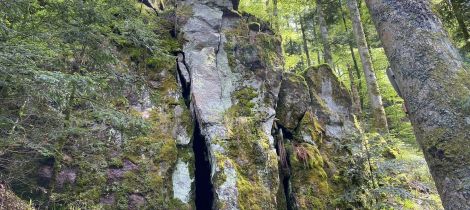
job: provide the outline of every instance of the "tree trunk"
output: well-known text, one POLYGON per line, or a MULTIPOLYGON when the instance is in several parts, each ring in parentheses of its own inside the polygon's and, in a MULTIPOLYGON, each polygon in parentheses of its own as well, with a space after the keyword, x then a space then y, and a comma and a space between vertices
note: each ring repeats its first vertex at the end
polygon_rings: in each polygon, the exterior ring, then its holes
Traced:
POLYGON ((278 11, 278 2, 277 0, 273 0, 273 23, 275 31, 278 32, 279 28, 278 11))
POLYGON ((360 56, 363 66, 364 75, 366 80, 369 98, 371 108, 374 120, 373 127, 377 129, 380 132, 388 132, 388 126, 385 113, 383 106, 382 100, 377 82, 376 76, 375 76, 371 59, 367 44, 362 25, 358 7, 356 0, 347 0, 353 26, 353 30, 355 38, 357 43, 360 56))
POLYGON ((362 112, 361 108, 360 99, 359 93, 357 87, 355 83, 355 79, 353 71, 351 66, 347 65, 350 82, 350 84, 352 99, 352 106, 354 114, 358 117, 359 117, 361 112, 362 112))
POLYGON ((329 38, 327 26, 323 15, 322 6, 322 1, 320 0, 316 0, 317 6, 317 12, 319 23, 321 39, 322 40, 324 55, 324 60, 329 64, 332 69, 334 69, 334 65, 330 48, 329 42, 329 38))
MULTIPOLYGON (((362 109, 364 105, 364 101, 362 97, 362 93, 359 91, 362 91, 362 83, 361 76, 357 61, 355 55, 352 39, 350 38, 348 38, 348 42, 349 48, 351 55, 355 71, 357 75, 358 82, 358 86, 359 92, 357 93, 361 93, 361 94, 357 94, 359 95, 360 107, 362 109)), ((345 16, 344 12, 342 8, 342 0, 339 0, 339 4, 341 8, 341 14, 343 22, 344 27, 347 34, 349 35, 349 29, 347 25, 345 16)))
POLYGON ((299 20, 302 36, 303 44, 303 48, 306 55, 307 65, 307 66, 311 66, 310 53, 309 55, 308 45, 305 32, 305 27, 303 21, 304 21, 302 16, 300 14, 299 16, 299 20))
POLYGON ((404 98, 417 139, 422 149, 439 193, 446 209, 470 209, 470 71, 463 66, 462 59, 448 37, 439 19, 432 11, 429 1, 425 0, 410 0, 402 1, 380 0, 365 0, 368 6, 394 73, 396 79, 404 98))
POLYGON ((456 18, 457 22, 465 40, 465 44, 467 48, 470 47, 470 35, 468 31, 467 27, 465 23, 465 20, 462 14, 463 13, 461 10, 462 5, 458 2, 455 1, 457 0, 450 0, 450 5, 452 9, 453 13, 456 18))
MULTIPOLYGON (((369 43, 370 37, 369 32, 367 30, 363 30, 364 32, 365 39, 367 44, 368 50, 371 51, 371 47, 369 43)), ((361 10, 363 7, 363 3, 362 5, 363 0, 358 0, 358 5, 359 15, 360 17, 364 17, 363 10, 361 10)), ((372 62, 373 60, 372 54, 369 54, 371 58, 372 62)), ((367 24, 366 22, 365 24, 367 24)))
MULTIPOLYGON (((315 18, 312 18, 313 32, 314 37, 313 38, 316 43, 317 40, 317 36, 318 38, 315 25, 315 18)), ((320 50, 317 50, 317 63, 319 64, 321 63, 321 59, 320 50)))

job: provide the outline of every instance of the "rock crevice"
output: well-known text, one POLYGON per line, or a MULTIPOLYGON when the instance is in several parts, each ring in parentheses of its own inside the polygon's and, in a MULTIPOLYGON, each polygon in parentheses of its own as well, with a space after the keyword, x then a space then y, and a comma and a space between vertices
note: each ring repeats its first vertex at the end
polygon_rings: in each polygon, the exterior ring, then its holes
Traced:
POLYGON ((285 199, 286 209, 315 209, 348 208, 352 205, 359 209, 365 205, 360 199, 361 190, 362 165, 353 163, 360 162, 360 157, 351 154, 360 154, 361 145, 359 128, 354 124, 354 116, 351 111, 351 98, 348 92, 335 76, 327 65, 307 69, 302 76, 290 73, 284 73, 276 113, 277 119, 273 131, 276 135, 276 142, 279 159, 280 176, 283 181, 284 193, 279 200, 285 199), (338 199, 345 195, 356 193, 352 201, 342 201, 338 199), (348 179, 338 179, 347 176, 355 177, 348 179))

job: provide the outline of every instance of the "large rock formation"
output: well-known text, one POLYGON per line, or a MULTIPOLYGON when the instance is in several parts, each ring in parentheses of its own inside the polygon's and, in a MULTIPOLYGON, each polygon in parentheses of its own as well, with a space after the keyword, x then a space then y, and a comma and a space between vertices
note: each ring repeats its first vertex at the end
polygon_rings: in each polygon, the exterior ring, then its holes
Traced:
MULTIPOLYGON (((247 14, 240 14, 236 11, 237 1, 190 0, 176 2, 176 35, 182 49, 178 51, 174 61, 170 62, 140 55, 145 49, 127 45, 118 47, 119 62, 114 67, 135 76, 134 83, 119 84, 120 89, 108 94, 120 96, 109 103, 116 113, 111 114, 94 110, 84 104, 81 111, 94 116, 82 125, 83 129, 67 134, 59 154, 34 154, 39 160, 27 165, 12 166, 17 162, 10 162, 0 170, 2 174, 17 174, 21 170, 28 184, 13 186, 18 193, 31 192, 25 196, 51 204, 50 208, 169 209, 325 209, 363 207, 363 203, 358 196, 362 178, 362 164, 355 155, 360 155, 360 133, 351 114, 351 100, 348 92, 326 65, 309 69, 302 74, 284 73, 280 38, 273 33, 265 23, 247 14), (125 123, 113 117, 118 114, 124 116, 125 123)), ((21 154, 0 153, 1 157, 24 160, 28 151, 21 154)))
POLYGON ((189 10, 191 15, 181 24, 181 30, 185 43, 183 48, 184 62, 180 62, 180 69, 189 69, 190 81, 190 96, 191 106, 203 138, 196 140, 205 142, 208 152, 211 171, 210 178, 213 188, 214 199, 209 205, 217 209, 272 209, 277 207, 276 194, 279 181, 278 177, 277 158, 271 131, 275 115, 275 107, 280 85, 282 62, 280 42, 270 31, 252 31, 248 26, 253 17, 242 16, 236 12, 228 1, 220 3, 209 2, 183 2, 178 6, 182 11, 189 10))
POLYGON ((202 204, 196 199, 199 208, 229 209, 311 209, 364 207, 365 203, 361 200, 362 166, 359 149, 361 149, 360 132, 355 123, 351 108, 351 97, 345 87, 341 84, 328 66, 308 69, 302 76, 285 72, 282 81, 280 77, 282 62, 279 40, 264 25, 257 22, 253 17, 240 15, 229 8, 205 3, 185 2, 178 7, 183 10, 191 8, 190 15, 181 23, 181 35, 184 39, 184 61, 179 61, 181 71, 180 75, 190 75, 181 82, 190 81, 190 98, 192 110, 202 134, 196 141, 204 141, 211 170, 210 179, 212 190, 204 192, 213 194, 214 200, 202 204), (275 142, 271 133, 277 137, 275 142))
POLYGON ((349 93, 332 72, 327 65, 307 69, 302 76, 306 77, 285 74, 282 86, 278 109, 279 117, 277 135, 278 152, 280 156, 285 192, 288 209, 311 209, 360 208, 367 204, 361 199, 361 187, 363 180, 363 173, 360 155, 361 144, 359 130, 354 123, 354 117, 351 111, 351 98, 349 93), (290 93, 294 96, 305 96, 294 100, 290 97, 282 97, 283 93, 290 93), (290 107, 290 114, 284 115, 286 107, 290 107))

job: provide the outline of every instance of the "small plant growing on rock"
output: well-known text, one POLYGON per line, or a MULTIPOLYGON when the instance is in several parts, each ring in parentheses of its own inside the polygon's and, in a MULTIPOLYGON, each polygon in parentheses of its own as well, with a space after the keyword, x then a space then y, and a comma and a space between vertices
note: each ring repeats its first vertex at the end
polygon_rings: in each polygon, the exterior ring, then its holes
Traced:
POLYGON ((303 163, 303 164, 305 168, 309 168, 310 166, 310 164, 309 163, 312 158, 311 154, 309 152, 304 146, 300 145, 295 145, 293 146, 294 152, 298 160, 303 163))

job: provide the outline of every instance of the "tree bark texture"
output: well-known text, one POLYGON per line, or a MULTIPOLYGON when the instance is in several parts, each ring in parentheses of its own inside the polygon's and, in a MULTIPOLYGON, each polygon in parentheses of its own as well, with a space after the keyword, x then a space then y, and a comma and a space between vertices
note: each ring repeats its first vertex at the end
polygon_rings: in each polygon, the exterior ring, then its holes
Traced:
POLYGON ((300 14, 299 16, 299 21, 302 35, 303 45, 304 51, 306 55, 307 65, 307 66, 311 66, 311 61, 308 46, 307 40, 305 32, 304 20, 302 16, 300 14))
POLYGON ((375 128, 380 132, 384 133, 388 132, 388 126, 382 100, 373 67, 363 28, 361 21, 358 5, 356 0, 347 0, 348 7, 350 11, 351 21, 352 19, 353 30, 361 60, 363 67, 364 74, 367 85, 368 93, 371 109, 372 114, 374 119, 373 126, 375 128))
POLYGON ((368 6, 394 73, 399 87, 402 92, 417 139, 422 149, 444 206, 447 209, 470 209, 470 71, 463 66, 463 62, 456 49, 452 45, 438 17, 432 13, 429 1, 425 0, 365 0, 368 6))
MULTIPOLYGON (((364 104, 363 105, 364 99, 363 101, 362 86, 361 74, 360 72, 356 58, 353 45, 353 42, 351 38, 348 38, 348 43, 351 56, 353 63, 354 68, 356 72, 357 77, 358 85, 357 87, 359 91, 360 109, 362 109, 364 104)), ((346 21, 344 9, 343 11, 342 6, 343 5, 342 0, 339 0, 339 4, 341 8, 341 15, 344 27, 347 34, 349 35, 349 29, 346 21)))
POLYGON ((352 99, 352 106, 354 114, 359 117, 361 112, 362 112, 361 107, 360 98, 358 90, 356 84, 356 78, 354 77, 354 73, 351 66, 348 65, 348 71, 350 82, 351 93, 352 99))
POLYGON ((320 34, 323 47, 323 51, 324 57, 325 62, 329 64, 332 69, 334 69, 334 65, 330 47, 329 42, 329 37, 328 30, 322 9, 322 0, 316 0, 317 6, 317 13, 319 22, 320 34))

